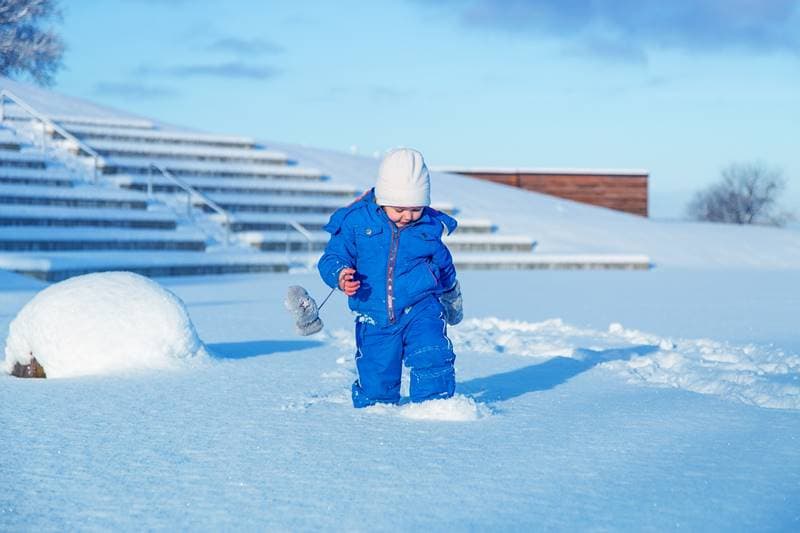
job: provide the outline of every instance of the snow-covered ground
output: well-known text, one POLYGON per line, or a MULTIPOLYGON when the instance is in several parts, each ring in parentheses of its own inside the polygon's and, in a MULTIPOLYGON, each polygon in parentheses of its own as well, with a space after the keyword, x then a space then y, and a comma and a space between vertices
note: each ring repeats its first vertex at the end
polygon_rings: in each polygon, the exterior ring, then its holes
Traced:
MULTIPOLYGON (((209 350, 175 365, 121 365, 111 356, 101 375, 21 380, 0 373, 0 531, 39 530, 581 530, 800 531, 800 358, 800 231, 651 220, 463 177, 433 173, 432 199, 456 207, 459 220, 486 219, 503 236, 525 235, 538 242, 535 254, 646 254, 656 267, 648 271, 461 271, 466 319, 450 331, 457 353, 457 397, 447 401, 353 410, 348 391, 354 378, 352 320, 340 293, 321 312, 327 328, 315 336, 299 338, 282 302, 288 285, 302 284, 319 300, 328 292, 316 275, 307 273, 161 279, 160 283, 184 301, 192 327, 191 345, 209 350)), ((141 347, 160 314, 143 318, 129 311, 127 297, 89 318, 56 313, 26 331, 27 338, 49 337, 48 349, 70 338, 68 352, 53 355, 62 363, 87 357, 83 335, 70 321, 110 320, 104 340, 135 337, 138 330, 112 326, 140 320, 141 347)), ((333 186, 351 185, 363 190, 373 184, 378 160, 298 146, 265 143, 305 168, 321 168, 333 186)), ((96 127, 108 127, 118 112, 1 79, 0 85, 21 91, 36 108, 96 127)), ((47 285, 0 270, 0 337, 9 343, 11 321, 47 285)), ((52 261, 59 265, 130 264, 126 253, 62 253, 29 262, 52 261)), ((143 264, 191 260, 184 253, 137 254, 143 264)), ((152 122, 123 113, 130 126, 147 127, 152 122)))
MULTIPOLYGON (((451 331, 457 352, 458 397, 447 402, 354 410, 349 404, 349 386, 353 378, 351 318, 339 293, 323 309, 324 331, 309 338, 298 338, 282 302, 288 284, 303 284, 319 300, 327 292, 315 275, 309 273, 163 279, 159 281, 183 300, 198 334, 215 355, 171 371, 141 371, 82 378, 31 380, 0 377, 0 439, 5 454, 0 464, 0 530, 123 529, 244 530, 544 530, 798 530, 800 523, 800 340, 797 330, 800 270, 690 270, 663 268, 645 272, 462 272, 467 319, 451 331)), ((5 339, 10 321, 44 284, 5 273, 0 276, 0 335, 5 339)))

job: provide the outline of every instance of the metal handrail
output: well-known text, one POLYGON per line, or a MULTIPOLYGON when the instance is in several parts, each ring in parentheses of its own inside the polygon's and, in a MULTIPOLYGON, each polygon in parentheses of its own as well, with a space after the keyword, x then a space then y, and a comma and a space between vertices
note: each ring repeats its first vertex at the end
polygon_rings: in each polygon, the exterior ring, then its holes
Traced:
POLYGON ((308 244, 308 257, 309 267, 313 266, 313 236, 306 228, 296 221, 291 220, 286 223, 288 224, 286 238, 286 251, 287 261, 289 260, 291 244, 290 241, 288 227, 292 228, 302 235, 306 240, 308 244))
POLYGON ((160 174, 170 180, 184 191, 187 195, 187 216, 191 218, 192 203, 191 202, 192 197, 198 198, 202 202, 224 218, 225 238, 224 243, 226 247, 230 244, 231 220, 229 213, 215 202, 170 172, 160 164, 149 163, 147 189, 148 196, 153 197, 153 188, 152 169, 158 170, 160 174))
POLYGON ((13 101, 22 109, 34 118, 46 125, 63 137, 76 145, 79 151, 82 151, 89 155, 93 158, 93 180, 97 181, 97 171, 102 159, 100 155, 93 149, 43 114, 39 112, 11 91, 4 89, 0 92, 0 122, 5 121, 5 102, 6 98, 13 101))
MULTIPOLYGON (((83 151, 93 158, 93 180, 97 182, 97 172, 102 158, 99 153, 49 118, 35 109, 21 98, 11 91, 4 89, 0 91, 0 122, 5 121, 5 100, 8 99, 14 102, 22 109, 34 118, 53 130, 76 146, 79 154, 83 151)), ((152 169, 156 169, 165 177, 181 188, 187 195, 187 216, 191 219, 192 197, 197 198, 224 218, 225 237, 224 242, 225 246, 230 245, 231 219, 229 213, 212 200, 192 187, 188 184, 174 175, 161 165, 150 163, 148 170, 148 195, 153 198, 152 169)), ((46 140, 42 144, 46 147, 46 140)))

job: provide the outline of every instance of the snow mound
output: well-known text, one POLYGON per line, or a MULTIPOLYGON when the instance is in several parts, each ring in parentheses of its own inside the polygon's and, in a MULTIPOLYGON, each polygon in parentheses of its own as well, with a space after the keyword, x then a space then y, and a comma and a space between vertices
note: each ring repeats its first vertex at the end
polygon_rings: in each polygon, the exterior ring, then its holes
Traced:
POLYGON ((11 323, 5 349, 5 370, 10 373, 15 363, 28 364, 33 356, 44 367, 48 378, 55 378, 105 374, 137 369, 162 369, 178 366, 181 361, 207 354, 182 302, 178 297, 152 280, 130 272, 102 272, 75 277, 45 288, 26 304, 11 323))
POLYGON ((473 398, 457 394, 447 399, 438 399, 417 403, 409 403, 399 406, 379 404, 366 408, 367 412, 382 414, 395 414, 401 417, 416 420, 462 422, 476 421, 491 416, 492 412, 488 406, 475 402, 473 398))
POLYGON ((683 389, 703 394, 715 395, 761 407, 800 410, 800 356, 791 355, 769 346, 746 345, 740 346, 708 339, 680 340, 673 351, 660 351, 645 355, 634 357, 627 361, 611 361, 605 365, 627 376, 631 382, 645 382, 651 384, 683 389))
POLYGON ((800 356, 787 353, 770 345, 738 345, 707 339, 669 339, 612 323, 606 331, 578 327, 566 324, 560 319, 552 319, 536 323, 489 318, 468 320, 448 331, 457 352, 498 353, 536 358, 543 361, 556 357, 566 357, 583 361, 587 370, 598 365, 618 372, 630 381, 677 388, 703 394, 707 394, 762 407, 800 410, 800 356))

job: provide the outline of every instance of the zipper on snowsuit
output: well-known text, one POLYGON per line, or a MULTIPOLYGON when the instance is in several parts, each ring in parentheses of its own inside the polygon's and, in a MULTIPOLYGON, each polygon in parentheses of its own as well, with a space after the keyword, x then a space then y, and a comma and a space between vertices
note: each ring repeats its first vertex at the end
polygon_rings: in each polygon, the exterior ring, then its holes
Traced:
POLYGON ((392 235, 387 264, 387 284, 386 288, 387 304, 387 313, 390 323, 394 324, 395 320, 393 289, 394 291, 394 280, 393 280, 399 244, 399 234, 401 230, 397 228, 395 224, 389 221, 392 235))

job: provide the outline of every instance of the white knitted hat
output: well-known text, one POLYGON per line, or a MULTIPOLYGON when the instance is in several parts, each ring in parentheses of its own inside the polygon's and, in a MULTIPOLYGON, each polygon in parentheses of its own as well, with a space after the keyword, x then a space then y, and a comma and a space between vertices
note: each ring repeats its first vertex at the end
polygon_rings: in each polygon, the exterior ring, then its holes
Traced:
POLYGON ((430 179, 428 170, 421 153, 415 150, 406 148, 401 148, 390 151, 381 162, 378 179, 375 188, 375 197, 378 204, 384 206, 411 207, 430 206, 430 179))

